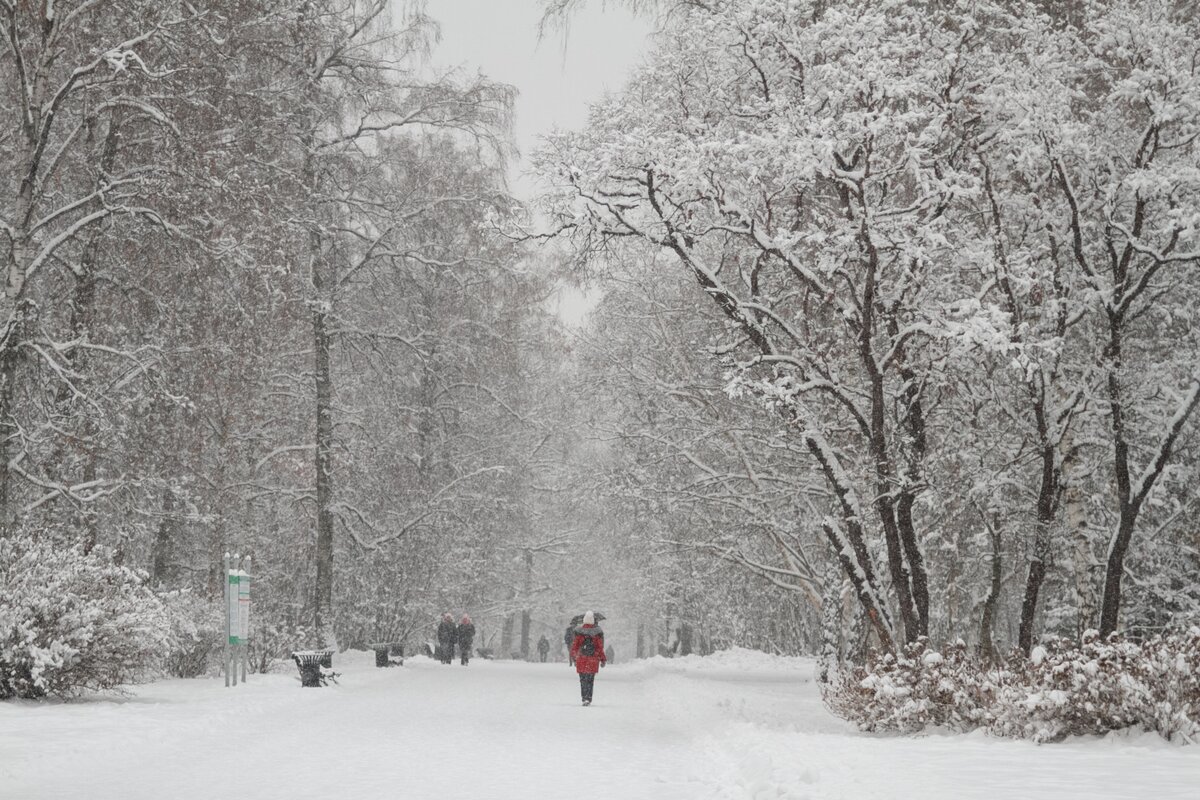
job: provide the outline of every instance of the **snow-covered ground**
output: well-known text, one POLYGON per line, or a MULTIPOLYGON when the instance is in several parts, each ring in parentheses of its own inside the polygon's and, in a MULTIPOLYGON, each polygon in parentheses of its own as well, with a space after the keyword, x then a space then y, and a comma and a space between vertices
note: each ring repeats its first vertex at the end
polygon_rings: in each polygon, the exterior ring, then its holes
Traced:
POLYGON ((303 691, 291 674, 252 676, 248 685, 226 690, 220 680, 172 680, 139 687, 127 698, 55 703, 0 702, 0 799, 205 800, 224 795, 258 800, 392 798, 432 799, 601 797, 605 800, 722 798, 849 800, 1008 798, 1166 800, 1200 797, 1200 748, 1175 747, 1148 735, 1040 746, 973 735, 906 738, 861 735, 826 712, 812 683, 812 662, 737 651, 705 659, 654 660, 606 668, 597 679, 595 706, 580 708, 577 681, 566 665, 475 662, 466 668, 416 658, 400 669, 374 670, 369 653, 345 653, 336 658, 341 685, 303 691))

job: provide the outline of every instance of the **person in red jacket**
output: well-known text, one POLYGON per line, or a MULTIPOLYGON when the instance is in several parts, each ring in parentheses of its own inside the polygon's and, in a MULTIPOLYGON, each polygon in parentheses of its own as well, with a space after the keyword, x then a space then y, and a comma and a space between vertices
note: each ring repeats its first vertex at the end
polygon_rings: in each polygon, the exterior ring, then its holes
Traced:
POLYGON ((596 623, 594 612, 588 611, 584 616, 581 626, 575 629, 575 633, 571 647, 570 654, 580 680, 582 703, 586 707, 591 704, 595 677, 600 668, 606 664, 603 633, 596 623))

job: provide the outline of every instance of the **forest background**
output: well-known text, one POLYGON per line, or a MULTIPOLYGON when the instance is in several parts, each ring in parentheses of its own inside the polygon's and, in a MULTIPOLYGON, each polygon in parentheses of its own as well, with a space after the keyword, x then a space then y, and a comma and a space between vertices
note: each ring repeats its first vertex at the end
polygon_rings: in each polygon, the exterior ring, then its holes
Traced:
MULTIPOLYGON (((535 204, 517 202, 507 184, 513 90, 486 77, 430 68, 437 24, 420 7, 377 0, 245 1, 201 8, 186 2, 0 0, 0 240, 5 279, 0 346, 0 573, 10 590, 0 620, 0 661, 29 692, 97 642, 162 654, 179 675, 206 671, 219 632, 223 553, 252 555, 255 577, 254 663, 262 668, 299 646, 424 639, 443 610, 472 612, 484 646, 525 657, 541 632, 557 642, 569 616, 593 605, 617 622, 619 648, 638 654, 740 645, 784 653, 828 652, 852 661, 920 639, 957 641, 990 660, 1054 634, 1078 640, 1090 629, 1142 638, 1194 625, 1200 600, 1196 502, 1197 308, 1200 208, 1200 23, 1189 4, 1170 0, 1003 2, 670 2, 654 4, 653 50, 625 88, 597 105, 583 130, 551 133, 534 159, 549 191, 535 204), (564 285, 583 286, 599 300, 583 325, 565 325, 552 306, 564 285)), ((119 683, 129 671, 79 670, 73 688, 119 683)), ((570 19, 574 2, 547 5, 550 26, 570 19)))

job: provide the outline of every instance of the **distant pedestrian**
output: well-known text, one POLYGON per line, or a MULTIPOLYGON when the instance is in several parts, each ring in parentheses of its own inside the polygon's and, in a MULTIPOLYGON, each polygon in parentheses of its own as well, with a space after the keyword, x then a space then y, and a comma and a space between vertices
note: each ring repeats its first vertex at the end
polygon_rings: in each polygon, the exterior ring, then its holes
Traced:
POLYGON ((588 707, 592 701, 595 676, 606 661, 603 632, 596 623, 595 614, 591 611, 584 613, 582 625, 574 630, 573 642, 571 646, 571 657, 580 680, 582 704, 588 707))
POLYGON ((456 632, 458 644, 460 651, 461 665, 465 666, 468 665, 475 633, 475 627, 469 615, 464 613, 458 626, 456 632))
POLYGON ((543 633, 538 642, 536 648, 541 662, 545 664, 550 647, 549 641, 543 633))
POLYGON ((453 657, 455 643, 457 639, 457 630, 452 615, 447 612, 443 616, 437 630, 439 660, 444 664, 450 664, 453 657))
POLYGON ((606 663, 614 663, 614 651, 613 647, 610 643, 605 649, 606 663))

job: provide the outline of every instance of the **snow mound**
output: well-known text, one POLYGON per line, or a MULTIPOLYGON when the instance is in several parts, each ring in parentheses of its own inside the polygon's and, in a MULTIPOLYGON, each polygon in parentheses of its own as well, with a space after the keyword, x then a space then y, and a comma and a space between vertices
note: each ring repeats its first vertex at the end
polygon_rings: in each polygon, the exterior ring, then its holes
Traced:
POLYGON ((734 647, 705 656, 695 654, 672 658, 656 656, 625 665, 629 672, 648 673, 756 673, 773 672, 794 674, 797 679, 810 678, 815 668, 815 659, 808 657, 782 656, 739 647, 734 647))

